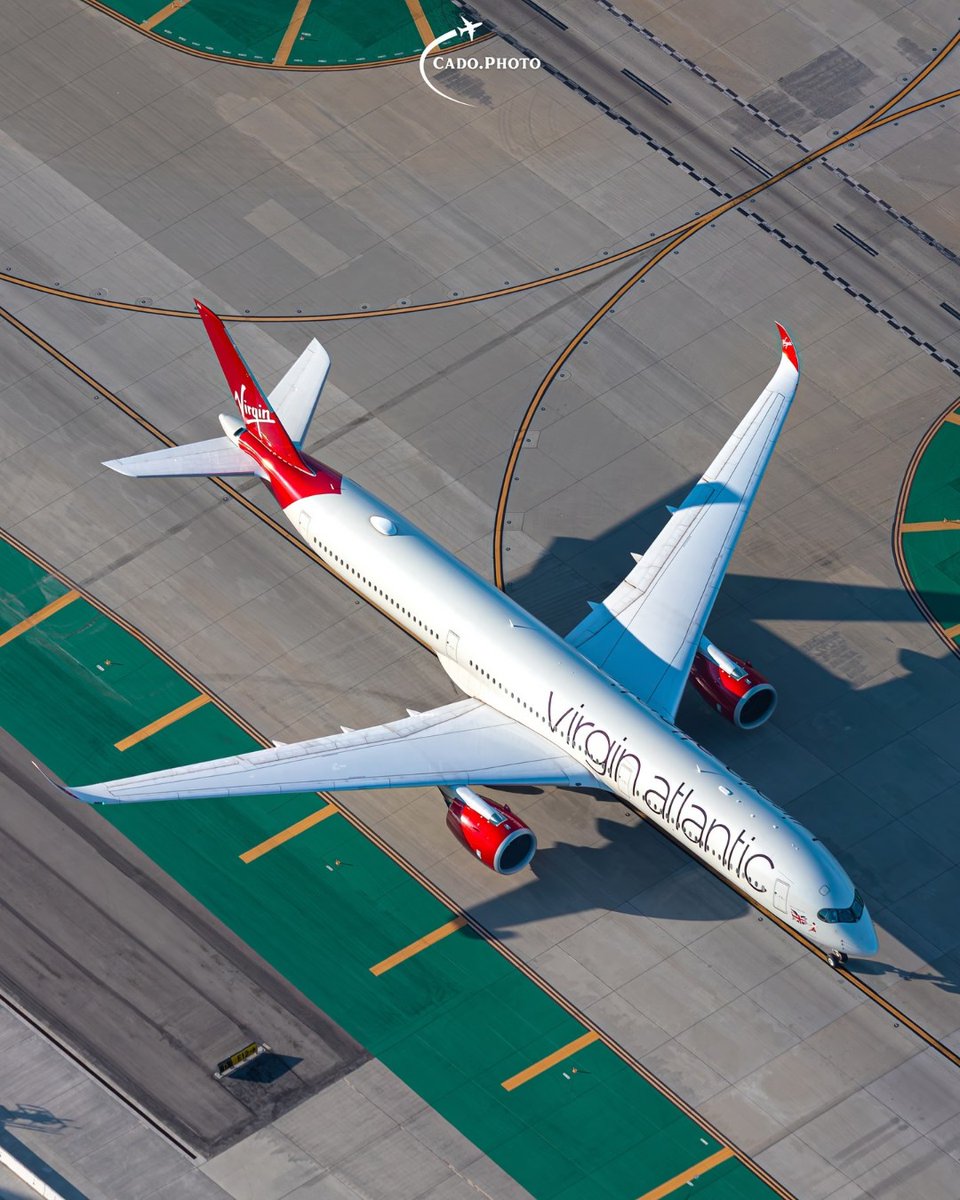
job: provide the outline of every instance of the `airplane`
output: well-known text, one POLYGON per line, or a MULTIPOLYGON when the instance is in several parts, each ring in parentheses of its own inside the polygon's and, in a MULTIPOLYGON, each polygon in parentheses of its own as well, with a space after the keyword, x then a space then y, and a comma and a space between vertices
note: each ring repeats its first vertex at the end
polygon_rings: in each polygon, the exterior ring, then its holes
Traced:
POLYGON ((564 639, 366 490, 303 451, 304 439, 330 367, 329 355, 314 339, 267 398, 218 317, 197 300, 198 310, 240 414, 219 416, 223 437, 109 461, 105 465, 127 476, 259 475, 276 498, 293 528, 335 574, 431 650, 466 698, 385 724, 229 757, 66 790, 82 801, 97 804, 375 788, 438 786, 447 806, 446 823, 457 840, 486 867, 506 876, 527 867, 537 848, 535 833, 507 804, 478 795, 477 786, 555 785, 609 791, 693 855, 750 901, 821 948, 831 966, 877 953, 877 935, 861 896, 837 859, 815 836, 678 728, 674 717, 688 681, 715 711, 744 731, 768 721, 776 704, 776 690, 748 661, 717 648, 703 633, 730 558, 789 410, 800 375, 796 347, 780 324, 781 358, 773 377, 712 463, 623 580, 564 639))
POLYGON ((472 42, 475 32, 482 28, 482 22, 475 23, 465 18, 463 26, 457 28, 456 32, 466 37, 472 42))

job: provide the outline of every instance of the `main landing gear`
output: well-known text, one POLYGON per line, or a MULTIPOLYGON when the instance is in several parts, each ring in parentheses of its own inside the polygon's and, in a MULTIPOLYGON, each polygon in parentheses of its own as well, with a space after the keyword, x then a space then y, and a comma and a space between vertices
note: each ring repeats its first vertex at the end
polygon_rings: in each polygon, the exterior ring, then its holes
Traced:
POLYGON ((827 953, 827 962, 832 969, 837 969, 848 961, 848 956, 845 952, 839 951, 827 953))

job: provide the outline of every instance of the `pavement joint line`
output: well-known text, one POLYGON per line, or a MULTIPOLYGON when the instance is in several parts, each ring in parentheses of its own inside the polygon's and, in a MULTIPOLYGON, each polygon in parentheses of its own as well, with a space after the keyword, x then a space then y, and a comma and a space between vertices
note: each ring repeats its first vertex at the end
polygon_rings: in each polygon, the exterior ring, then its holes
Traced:
MULTIPOLYGON (((284 525, 223 478, 211 476, 210 483, 237 502, 291 545, 345 585, 411 639, 432 650, 432 646, 401 624, 389 609, 378 604, 375 599, 360 592, 345 575, 341 575, 291 529, 284 525)), ((8 323, 63 366, 167 447, 178 445, 175 441, 117 395, 6 309, 0 306, 0 320, 8 323)), ((266 745, 270 745, 217 697, 212 697, 218 706, 266 745)), ((175 660, 155 643, 151 643, 156 653, 173 665, 175 660)), ((91 594, 80 591, 90 603, 98 604, 91 594)), ((205 686, 195 682, 198 691, 209 691, 205 686)), ((57 571, 51 570, 51 574, 60 579, 57 571)), ((114 614, 111 619, 123 621, 114 614)), ((13 535, 4 534, 8 541, 13 535)), ((182 674, 181 667, 174 667, 182 674)), ((95 0, 84 0, 91 4, 95 0)))
POLYGON ((325 806, 244 852, 238 856, 244 863, 249 863, 311 828, 339 811, 336 805, 328 802, 325 806))
MULTIPOLYGON (((596 1032, 600 1040, 627 1065, 707 1134, 730 1148, 735 1158, 784 1200, 796 1200, 795 1196, 749 1155, 724 1136, 708 1119, 582 1012, 563 994, 476 919, 462 913, 456 902, 426 875, 392 847, 371 827, 347 807, 338 805, 345 819, 373 845, 377 847, 452 912, 461 912, 462 919, 485 941, 573 1018, 596 1032)), ((141 629, 106 604, 93 593, 82 587, 8 530, 0 526, 0 538, 66 586, 72 587, 100 613, 126 631, 198 690, 206 692, 217 707, 265 749, 272 744, 261 731, 203 683, 186 667, 141 629)), ((841 969, 841 975, 955 1065, 960 1066, 960 1057, 851 973, 841 969)), ((774 919, 783 931, 815 953, 820 954, 800 933, 774 919)))
MULTIPOLYGON (((715 89, 805 153, 809 150, 803 140, 787 130, 775 119, 766 115, 755 105, 741 98, 734 90, 719 82, 714 76, 680 53, 676 49, 613 5, 610 0, 594 0, 599 6, 616 17, 693 74, 706 81, 715 89)), ((898 222, 906 227, 928 245, 955 263, 960 262, 960 257, 853 177, 843 168, 821 159, 823 166, 898 222)))
POLYGON ((600 1040, 600 1036, 595 1030, 590 1030, 501 1083, 501 1087, 507 1091, 511 1091, 541 1074, 590 1045, 600 1040))
MULTIPOLYGON (((51 1025, 32 1013, 13 996, 4 991, 0 984, 0 1003, 16 1016, 24 1025, 33 1030, 58 1052, 86 1072, 91 1079, 126 1107, 186 1157, 198 1165, 206 1161, 204 1155, 183 1140, 118 1083, 114 1082, 97 1064, 80 1050, 75 1048, 51 1025)), ((74 1191, 72 1195, 80 1195, 74 1191)))
MULTIPOLYGON (((749 1155, 724 1136, 708 1119, 595 1023, 563 994, 476 919, 463 912, 455 901, 426 875, 385 841, 382 836, 348 807, 337 804, 344 818, 373 845, 394 861, 451 912, 458 913, 470 928, 574 1019, 596 1032, 601 1042, 632 1070, 660 1093, 679 1111, 695 1122, 704 1133, 727 1146, 739 1162, 784 1200, 796 1200, 795 1196, 749 1155)), ((208 687, 150 636, 67 575, 1 525, 0 538, 66 586, 75 588, 83 598, 109 620, 121 627, 198 690, 206 692, 217 707, 264 748, 273 744, 257 727, 208 687)), ((960 1057, 920 1027, 905 1013, 891 1005, 851 973, 841 969, 838 973, 956 1065, 960 1067, 960 1057)), ((775 922, 796 941, 819 955, 819 951, 797 931, 773 918, 775 922)), ((333 798, 323 792, 319 794, 333 802, 333 798)))
POLYGON ((717 1166, 733 1157, 733 1151, 728 1147, 724 1147, 683 1172, 666 1181, 662 1184, 642 1195, 638 1200, 662 1200, 685 1186, 692 1185, 694 1181, 717 1166))
POLYGON ((406 0, 407 7, 425 46, 434 41, 435 35, 424 12, 420 0, 406 0))
POLYGON ((211 698, 206 693, 197 696, 133 733, 115 743, 115 748, 119 751, 123 752, 138 744, 209 703, 211 698))
POLYGON ((385 973, 450 935, 465 927, 468 923, 466 917, 461 915, 447 922, 431 932, 369 968, 371 974, 379 976, 385 973))
POLYGON ((648 1195, 649 1195, 649 1194, 648 1193, 648 1195))
POLYGON ((190 0, 173 0, 147 19, 140 23, 140 28, 146 31, 149 31, 190 2, 190 0))
POLYGON ((286 31, 281 41, 273 61, 275 66, 286 66, 295 42, 300 33, 303 24, 311 4, 311 0, 298 0, 286 31))
MULTIPOLYGON (((960 89, 908 107, 898 112, 890 112, 960 44, 960 33, 956 33, 919 73, 871 115, 843 134, 735 197, 729 197, 708 179, 643 130, 549 62, 541 59, 543 68, 647 143, 722 199, 720 204, 670 233, 660 249, 603 303, 565 346, 543 377, 522 418, 503 473, 495 514, 493 537, 493 583, 499 590, 506 591, 503 542, 505 517, 520 455, 528 431, 543 399, 566 362, 594 327, 641 280, 666 256, 719 217, 734 209, 745 215, 754 215, 742 205, 770 187, 858 137, 945 99, 960 97, 960 89)), ((921 341, 912 330, 896 321, 823 264, 806 255, 806 260, 818 267, 853 297, 873 308, 914 343, 960 375, 960 366, 940 354, 933 345, 921 341)), ((509 44, 531 58, 534 53, 510 34, 486 19, 485 23, 509 44)), ((775 227, 768 227, 782 242, 791 245, 775 227)), ((767 229, 768 223, 760 219, 761 226, 767 229)))
POLYGON ((0 647, 4 646, 35 627, 74 601, 80 598, 80 592, 72 588, 71 590, 52 601, 5 632, 0 635, 0 647))
MULTIPOLYGON (((543 64, 548 71, 612 116, 632 133, 642 137, 655 151, 666 154, 671 162, 685 170, 724 202, 706 216, 718 217, 735 205, 741 214, 752 217, 765 231, 774 235, 786 248, 797 251, 805 260, 873 312, 882 315, 889 325, 960 375, 960 365, 941 355, 932 344, 920 341, 913 332, 850 285, 756 213, 742 207, 742 203, 801 168, 823 158, 827 153, 887 124, 947 100, 960 98, 960 88, 928 99, 897 113, 887 111, 901 101, 960 43, 960 35, 955 35, 948 44, 911 82, 867 120, 843 135, 736 197, 730 197, 663 146, 548 63, 543 64)), ((234 314, 225 316, 224 320, 262 324, 295 323, 356 319, 438 310, 525 291, 552 282, 559 282, 593 270, 613 265, 674 237, 688 228, 704 228, 702 218, 696 218, 682 226, 612 255, 548 276, 487 292, 410 306, 339 313, 283 314, 234 314)), ((0 280, 25 288, 90 305, 97 305, 128 311, 197 320, 195 311, 163 308, 84 295, 0 271, 0 280)), ((287 70, 332 70, 415 61, 418 55, 372 63, 347 64, 341 67, 307 66, 286 66, 287 70)), ((192 51, 149 32, 148 36, 179 49, 219 62, 228 61, 248 66, 273 66, 192 51)), ((493 27, 489 32, 474 39, 472 46, 498 35, 530 58, 535 55, 510 35, 493 27)), ((82 1, 133 27, 131 21, 95 0, 82 1)), ((9 312, 3 318, 17 324, 9 312)), ((67 369, 76 369, 64 358, 67 369)), ((466 9, 467 15, 478 15, 466 9)))

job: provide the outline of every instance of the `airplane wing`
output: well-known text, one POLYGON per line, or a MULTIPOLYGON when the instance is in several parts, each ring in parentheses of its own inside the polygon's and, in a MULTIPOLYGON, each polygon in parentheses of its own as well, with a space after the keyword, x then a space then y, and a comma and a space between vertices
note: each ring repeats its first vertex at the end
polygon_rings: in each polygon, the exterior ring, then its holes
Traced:
POLYGON ((270 393, 269 401, 295 445, 300 448, 330 368, 330 356, 317 340, 313 339, 270 393))
POLYGON ((674 719, 705 626, 741 530, 790 407, 800 373, 796 349, 783 327, 778 324, 783 352, 777 372, 703 476, 670 519, 630 573, 568 636, 566 640, 597 666, 670 721, 674 719))
POLYGON ((596 778, 549 741, 477 700, 465 700, 383 725, 292 744, 281 744, 259 751, 68 790, 75 797, 88 803, 121 803, 213 797, 437 785, 546 784, 601 786, 596 778))

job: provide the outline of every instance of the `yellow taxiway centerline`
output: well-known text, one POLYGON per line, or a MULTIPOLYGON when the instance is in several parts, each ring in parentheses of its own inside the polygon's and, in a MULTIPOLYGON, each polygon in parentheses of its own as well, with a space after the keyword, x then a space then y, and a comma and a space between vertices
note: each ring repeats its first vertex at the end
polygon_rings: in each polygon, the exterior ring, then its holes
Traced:
POLYGON ((338 810, 334 804, 328 803, 327 805, 239 855, 240 859, 245 863, 249 863, 297 836, 322 821, 335 814, 338 810))
POLYGON ((311 0, 298 0, 295 10, 273 61, 275 66, 285 66, 298 36, 309 9, 311 0))
POLYGON ((71 590, 45 606, 10 629, 0 635, 0 647, 7 645, 21 635, 38 625, 57 612, 80 597, 80 593, 75 590, 71 590))
POLYGON ((125 751, 171 725, 210 702, 211 698, 208 694, 201 694, 130 735, 115 743, 115 748, 120 751, 125 751))
POLYGON ((435 36, 419 0, 406 0, 407 7, 425 47, 434 40, 435 36))
POLYGON ((143 30, 149 31, 166 19, 189 2, 189 0, 173 0, 168 4, 141 23, 140 26, 143 30))
POLYGON ((440 941, 467 925, 466 917, 458 916, 440 927, 380 962, 369 968, 371 974, 378 976, 383 974, 432 945, 440 941))
POLYGON ((589 1031, 563 1046, 522 1071, 502 1082, 501 1086, 507 1091, 511 1091, 546 1071, 557 1064, 595 1042, 599 1040, 599 1034, 594 1031, 589 1031))
POLYGON ((729 1147, 725 1147, 701 1161, 692 1167, 642 1195, 638 1200, 662 1200, 733 1156, 733 1151, 729 1147))

